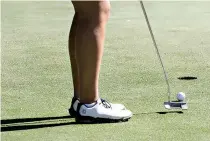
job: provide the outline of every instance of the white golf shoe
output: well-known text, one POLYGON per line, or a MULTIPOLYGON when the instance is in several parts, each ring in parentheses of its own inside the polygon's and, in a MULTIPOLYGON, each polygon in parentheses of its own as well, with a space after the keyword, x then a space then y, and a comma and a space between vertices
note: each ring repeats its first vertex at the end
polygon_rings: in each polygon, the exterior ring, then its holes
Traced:
MULTIPOLYGON (((77 116, 76 115, 77 107, 79 103, 79 100, 73 97, 72 99, 71 106, 69 110, 69 114, 73 117, 77 116)), ((100 99, 103 104, 107 106, 113 108, 111 109, 116 109, 125 110, 126 109, 124 105, 122 104, 120 104, 110 103, 103 99, 100 99)))
POLYGON ((76 122, 81 123, 104 123, 117 122, 121 122, 128 121, 132 116, 132 112, 126 109, 119 109, 115 107, 114 109, 111 104, 108 104, 108 102, 102 102, 102 100, 100 99, 96 101, 96 102, 92 107, 88 107, 87 105, 82 103, 78 103, 76 115, 75 120, 76 118, 76 122))

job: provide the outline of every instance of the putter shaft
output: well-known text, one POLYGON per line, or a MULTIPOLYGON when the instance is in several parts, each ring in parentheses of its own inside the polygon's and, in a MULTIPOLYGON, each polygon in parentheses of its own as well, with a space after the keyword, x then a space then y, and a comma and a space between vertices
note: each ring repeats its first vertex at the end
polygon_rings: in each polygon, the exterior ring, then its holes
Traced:
POLYGON ((159 50, 157 46, 157 43, 156 43, 154 35, 152 31, 151 25, 150 25, 148 17, 146 11, 144 7, 143 1, 140 1, 141 6, 144 14, 144 16, 146 20, 146 22, 148 26, 150 33, 150 34, 152 38, 153 43, 156 49, 157 54, 161 64, 163 71, 167 86, 168 90, 168 100, 170 103, 171 99, 170 98, 171 92, 169 83, 166 71, 165 70, 165 66, 164 68, 163 62, 161 58, 161 56, 159 52, 159 50))

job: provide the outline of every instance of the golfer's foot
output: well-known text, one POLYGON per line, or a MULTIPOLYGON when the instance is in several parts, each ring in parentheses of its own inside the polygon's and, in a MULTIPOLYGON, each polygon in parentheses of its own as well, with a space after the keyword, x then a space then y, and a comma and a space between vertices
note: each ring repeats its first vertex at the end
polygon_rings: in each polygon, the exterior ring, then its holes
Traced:
POLYGON ((121 122, 128 121, 132 116, 132 112, 126 109, 121 110, 123 109, 112 108, 108 102, 104 103, 100 99, 94 103, 93 106, 89 107, 89 104, 78 103, 77 109, 76 116, 75 118, 77 123, 104 123, 117 122, 121 122))
MULTIPOLYGON (((69 114, 73 117, 77 116, 76 115, 76 111, 79 101, 79 100, 73 97, 72 99, 71 106, 69 110, 69 114)), ((101 101, 104 105, 105 104, 113 109, 118 109, 122 110, 126 109, 124 105, 120 104, 116 104, 110 103, 103 99, 101 99, 101 101)))

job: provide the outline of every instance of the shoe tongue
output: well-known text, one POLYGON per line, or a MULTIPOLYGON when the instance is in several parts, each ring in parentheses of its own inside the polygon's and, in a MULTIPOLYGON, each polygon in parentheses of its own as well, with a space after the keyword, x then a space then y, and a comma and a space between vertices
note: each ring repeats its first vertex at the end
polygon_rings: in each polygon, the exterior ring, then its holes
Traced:
POLYGON ((97 103, 102 103, 103 104, 105 108, 112 108, 110 103, 103 99, 99 99, 98 98, 97 103))
POLYGON ((102 103, 101 99, 99 98, 98 97, 97 103, 102 103))

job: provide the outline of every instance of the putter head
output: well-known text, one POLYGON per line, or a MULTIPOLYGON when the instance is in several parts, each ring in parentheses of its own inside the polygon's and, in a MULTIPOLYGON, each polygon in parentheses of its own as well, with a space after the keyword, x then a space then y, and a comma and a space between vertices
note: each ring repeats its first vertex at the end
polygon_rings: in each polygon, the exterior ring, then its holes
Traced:
POLYGON ((187 110, 188 108, 187 103, 182 101, 167 101, 169 102, 164 102, 164 105, 166 109, 180 109, 180 108, 184 110, 187 110))

